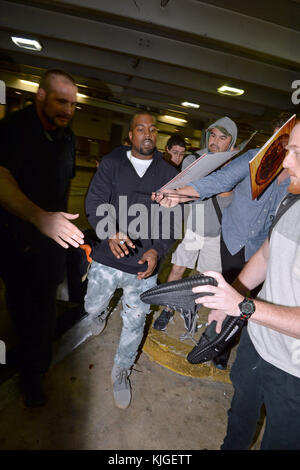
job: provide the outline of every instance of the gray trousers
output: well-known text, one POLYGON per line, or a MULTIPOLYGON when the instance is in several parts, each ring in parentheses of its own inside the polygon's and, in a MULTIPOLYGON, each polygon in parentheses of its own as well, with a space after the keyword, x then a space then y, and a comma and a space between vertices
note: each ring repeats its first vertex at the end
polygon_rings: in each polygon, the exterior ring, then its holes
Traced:
POLYGON ((145 279, 139 280, 135 274, 130 274, 102 264, 93 261, 89 271, 87 292, 85 298, 85 311, 93 316, 97 316, 107 308, 114 293, 117 288, 123 288, 123 295, 122 299, 123 309, 121 313, 123 324, 119 344, 115 358, 115 364, 122 368, 128 369, 132 366, 135 360, 139 346, 143 337, 146 316, 150 311, 150 305, 143 303, 140 299, 140 295, 145 291, 156 285, 156 275, 150 277, 145 279))

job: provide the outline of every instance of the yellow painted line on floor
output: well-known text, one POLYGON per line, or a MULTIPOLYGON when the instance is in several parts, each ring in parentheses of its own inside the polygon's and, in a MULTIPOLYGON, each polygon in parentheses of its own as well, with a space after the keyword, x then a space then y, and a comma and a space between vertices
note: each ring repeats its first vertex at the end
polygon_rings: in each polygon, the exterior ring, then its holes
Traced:
POLYGON ((197 378, 207 378, 215 381, 219 381, 227 383, 231 383, 229 376, 229 371, 222 371, 217 369, 209 363, 191 365, 187 360, 186 357, 193 347, 168 336, 166 333, 158 331, 150 327, 148 334, 143 347, 143 351, 150 359, 167 368, 175 372, 185 376, 189 376, 197 378))

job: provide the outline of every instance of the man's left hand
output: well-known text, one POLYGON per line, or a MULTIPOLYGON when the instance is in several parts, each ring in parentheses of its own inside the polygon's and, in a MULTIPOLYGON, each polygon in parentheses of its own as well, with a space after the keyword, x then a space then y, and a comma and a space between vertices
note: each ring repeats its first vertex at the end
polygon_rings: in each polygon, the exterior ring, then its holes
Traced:
POLYGON ((238 304, 245 298, 235 290, 231 285, 226 282, 221 274, 213 271, 202 273, 206 276, 210 276, 216 279, 218 286, 204 285, 195 287, 192 289, 194 293, 207 292, 214 294, 215 295, 200 297, 194 301, 197 303, 200 303, 204 306, 210 309, 222 311, 224 314, 234 316, 239 316, 240 312, 238 304))
POLYGON ((150 249, 144 253, 142 257, 138 262, 140 264, 148 263, 148 266, 146 270, 142 272, 138 272, 137 277, 140 280, 144 279, 150 276, 153 272, 154 271, 157 264, 158 258, 158 254, 156 250, 154 249, 150 249))

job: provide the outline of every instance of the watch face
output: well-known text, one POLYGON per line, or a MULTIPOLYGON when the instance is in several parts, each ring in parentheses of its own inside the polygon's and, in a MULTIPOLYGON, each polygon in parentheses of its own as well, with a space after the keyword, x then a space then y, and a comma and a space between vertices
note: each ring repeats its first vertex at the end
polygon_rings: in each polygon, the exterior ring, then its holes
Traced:
POLYGON ((248 314, 253 312, 253 306, 252 302, 248 301, 244 301, 242 305, 242 309, 243 313, 248 314))

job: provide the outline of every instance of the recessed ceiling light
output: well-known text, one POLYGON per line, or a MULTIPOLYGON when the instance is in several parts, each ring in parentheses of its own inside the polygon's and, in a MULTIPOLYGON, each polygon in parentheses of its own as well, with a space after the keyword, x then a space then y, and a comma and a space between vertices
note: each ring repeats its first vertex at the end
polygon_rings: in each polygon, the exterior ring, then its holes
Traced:
POLYGON ((244 90, 224 85, 220 87, 216 90, 221 94, 223 94, 233 96, 238 96, 243 94, 244 92, 244 90))
POLYGON ((187 121, 187 120, 180 118, 168 115, 164 115, 164 118, 178 122, 181 122, 186 123, 187 121))
POLYGON ((27 85, 35 86, 39 86, 39 83, 31 81, 20 79, 20 82, 27 85))
POLYGON ((198 104, 186 101, 185 101, 181 103, 182 106, 189 107, 197 109, 201 106, 198 104))
POLYGON ((42 50, 42 46, 39 41, 31 39, 18 37, 12 36, 11 38, 12 40, 18 47, 27 49, 32 50, 38 51, 42 50))

